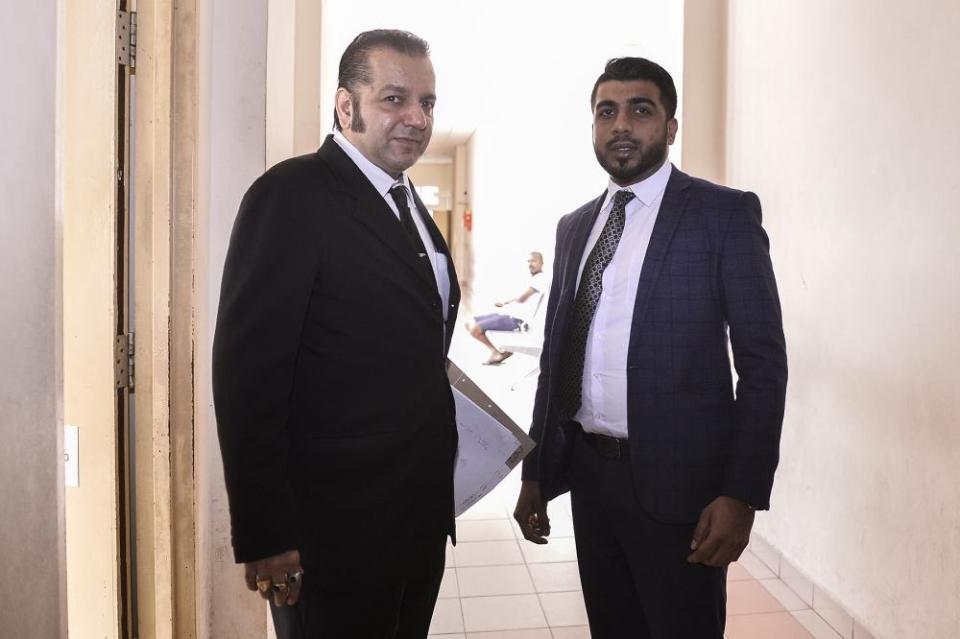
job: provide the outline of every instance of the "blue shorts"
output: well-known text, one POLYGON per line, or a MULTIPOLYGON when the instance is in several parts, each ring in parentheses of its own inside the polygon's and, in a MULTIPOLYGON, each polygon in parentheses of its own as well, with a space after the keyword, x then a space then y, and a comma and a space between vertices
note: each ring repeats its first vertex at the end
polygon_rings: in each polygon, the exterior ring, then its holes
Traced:
POLYGON ((523 323, 522 319, 498 313, 482 315, 474 317, 475 322, 484 332, 489 330, 502 331, 514 331, 519 329, 523 323))

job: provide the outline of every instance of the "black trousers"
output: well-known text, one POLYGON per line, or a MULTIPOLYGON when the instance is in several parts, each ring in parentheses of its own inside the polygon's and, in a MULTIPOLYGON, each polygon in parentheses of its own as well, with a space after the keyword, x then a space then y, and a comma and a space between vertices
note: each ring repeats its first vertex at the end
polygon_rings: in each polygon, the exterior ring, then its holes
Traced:
POLYGON ((310 584, 309 573, 304 576, 300 600, 292 607, 278 608, 271 603, 271 610, 278 639, 426 639, 444 572, 446 536, 434 544, 401 582, 366 591, 346 591, 323 588, 310 584))
POLYGON ((579 568, 592 639, 723 639, 726 607, 726 569, 686 563, 695 524, 671 525, 655 521, 640 506, 635 496, 629 458, 612 459, 599 454, 582 436, 576 438, 568 474, 579 568))

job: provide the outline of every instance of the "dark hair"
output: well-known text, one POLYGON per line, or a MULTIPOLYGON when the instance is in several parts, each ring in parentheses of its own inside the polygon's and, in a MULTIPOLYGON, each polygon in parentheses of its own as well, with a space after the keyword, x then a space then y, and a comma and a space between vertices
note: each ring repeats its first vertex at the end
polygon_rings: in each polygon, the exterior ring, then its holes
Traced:
POLYGON ((645 58, 631 57, 609 59, 603 72, 596 81, 591 94, 591 109, 595 106, 597 92, 600 84, 609 81, 625 81, 646 80, 652 82, 659 88, 663 105, 667 113, 668 119, 674 119, 677 107, 677 94, 674 82, 669 73, 661 66, 645 58))
MULTIPOLYGON (((429 46, 426 41, 407 31, 391 29, 378 29, 359 33, 347 47, 339 61, 338 88, 342 87, 353 93, 360 85, 369 85, 371 81, 369 59, 370 52, 376 49, 385 48, 413 57, 429 57, 429 46)), ((334 128, 340 130, 341 126, 335 109, 334 114, 334 128)))

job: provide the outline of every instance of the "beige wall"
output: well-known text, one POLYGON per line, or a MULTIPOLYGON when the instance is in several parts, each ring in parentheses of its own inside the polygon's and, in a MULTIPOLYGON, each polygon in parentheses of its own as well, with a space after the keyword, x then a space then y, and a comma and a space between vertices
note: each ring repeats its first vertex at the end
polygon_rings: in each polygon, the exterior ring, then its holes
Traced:
POLYGON ((0 531, 0 624, 3 636, 48 639, 66 636, 66 617, 62 425, 60 236, 61 232, 56 177, 60 169, 56 139, 58 74, 58 10, 63 7, 55 0, 39 0, 29 3, 4 3, 0 12, 0 77, 4 78, 0 106, 0 203, 0 274, 0 350, 3 360, 0 375, 0 511, 4 515, 0 531))
POLYGON ((116 331, 115 270, 116 214, 116 118, 115 7, 101 3, 87 6, 66 2, 64 25, 63 113, 64 285, 64 419, 80 431, 80 486, 67 488, 66 501, 69 624, 71 637, 117 637, 120 625, 119 608, 116 394, 114 386, 113 342, 116 331))
POLYGON ((727 172, 731 185, 755 190, 763 200, 781 290, 791 369, 781 460, 771 514, 758 516, 758 530, 880 637, 884 639, 954 639, 960 635, 960 392, 960 293, 960 217, 957 212, 960 199, 960 40, 960 3, 944 0, 907 5, 891 0, 756 2, 730 2, 727 172))
POLYGON ((286 158, 315 151, 321 143, 320 120, 320 69, 322 0, 271 0, 268 4, 266 127, 266 165, 270 166, 286 158))

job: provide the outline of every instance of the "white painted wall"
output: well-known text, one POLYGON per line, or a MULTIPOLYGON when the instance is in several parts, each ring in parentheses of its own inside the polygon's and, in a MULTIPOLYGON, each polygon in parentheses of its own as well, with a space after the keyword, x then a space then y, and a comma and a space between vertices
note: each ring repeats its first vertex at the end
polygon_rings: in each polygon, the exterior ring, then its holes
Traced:
POLYGON ((960 5, 951 0, 905 4, 889 0, 758 2, 739 0, 730 3, 729 107, 727 168, 732 185, 755 190, 763 200, 783 302, 791 371, 782 453, 771 514, 758 517, 758 530, 882 639, 956 639, 960 632, 960 355, 960 127, 956 124, 960 106, 960 5))
POLYGON ((4 78, 0 106, 0 257, 0 351, 3 363, 0 367, 0 508, 3 517, 0 533, 0 624, 3 636, 48 639, 66 637, 66 613, 62 425, 61 294, 61 217, 57 179, 60 159, 57 148, 58 38, 58 13, 62 8, 59 0, 39 0, 29 3, 4 2, 0 11, 0 77, 4 78))
MULTIPOLYGON (((664 64, 682 90, 683 36, 683 3, 646 0, 614 0, 599 7, 583 4, 567 9, 548 1, 514 2, 504 0, 476 3, 425 0, 399 3, 388 0, 327 0, 324 8, 321 95, 323 131, 330 131, 338 62, 345 47, 358 32, 376 27, 406 28, 430 42, 438 89, 435 131, 452 130, 460 132, 476 130, 472 145, 475 275, 474 284, 478 311, 514 289, 524 279, 526 254, 541 249, 551 267, 556 219, 601 193, 607 181, 595 158, 591 142, 590 92, 608 57, 642 54, 664 64)), ((673 161, 679 161, 680 142, 672 150, 673 161)))
POLYGON ((198 540, 198 634, 200 638, 259 639, 266 636, 266 616, 263 601, 244 587, 241 567, 234 564, 230 539, 229 518, 214 416, 210 378, 210 358, 222 270, 232 224, 243 193, 265 169, 266 103, 267 0, 200 0, 198 16, 200 100, 198 194, 198 327, 196 360, 198 540))

